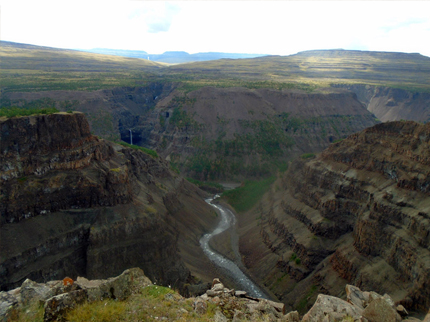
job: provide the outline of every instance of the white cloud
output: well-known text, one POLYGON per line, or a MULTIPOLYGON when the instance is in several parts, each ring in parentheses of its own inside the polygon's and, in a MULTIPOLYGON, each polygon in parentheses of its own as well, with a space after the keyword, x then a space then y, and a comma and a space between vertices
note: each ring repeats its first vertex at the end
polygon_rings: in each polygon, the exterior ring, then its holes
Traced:
POLYGON ((2 13, 1 22, 1 36, 4 40, 67 48, 89 48, 100 47, 144 50, 150 53, 159 53, 170 50, 182 50, 190 53, 212 51, 278 54, 285 55, 304 50, 337 48, 391 51, 418 52, 430 56, 430 49, 426 41, 430 36, 430 1, 230 1, 174 1, 170 2, 148 1, 46 1, 0 0, 2 13))

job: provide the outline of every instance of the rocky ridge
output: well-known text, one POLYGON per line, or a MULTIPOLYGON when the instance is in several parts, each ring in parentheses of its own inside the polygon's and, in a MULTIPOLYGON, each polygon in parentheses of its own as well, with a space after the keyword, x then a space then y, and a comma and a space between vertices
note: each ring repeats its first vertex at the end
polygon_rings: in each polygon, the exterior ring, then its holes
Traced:
POLYGON ((170 283, 185 293, 192 292, 194 285, 210 271, 211 264, 204 261, 198 242, 199 237, 215 224, 216 216, 203 200, 204 193, 171 170, 166 161, 143 152, 100 139, 91 135, 88 122, 82 113, 57 113, 50 115, 40 115, 0 119, 1 139, 0 162, 0 192, 1 236, 0 281, 1 289, 5 290, 17 287, 27 278, 40 282, 56 279, 61 276, 97 278, 105 278, 116 275, 128 267, 141 266, 152 280, 165 284, 170 283))
POLYGON ((288 171, 273 187, 254 213, 260 215, 261 220, 253 221, 247 218, 255 218, 251 213, 241 219, 241 252, 244 256, 246 264, 280 300, 293 307, 299 307, 302 312, 310 306, 310 302, 320 293, 345 297, 344 284, 354 284, 362 289, 391 294, 394 301, 409 310, 427 311, 430 306, 429 216, 430 148, 430 126, 411 122, 389 122, 374 126, 332 145, 315 158, 293 161, 288 171))
MULTIPOLYGON (((320 294, 311 309, 301 317, 297 311, 286 312, 284 304, 263 299, 249 297, 245 292, 226 288, 217 277, 213 280, 212 287, 202 295, 197 297, 185 298, 169 290, 159 301, 158 305, 178 308, 179 319, 198 320, 207 320, 210 305, 214 314, 209 320, 220 321, 284 321, 288 322, 345 321, 375 322, 390 321, 422 321, 416 318, 408 317, 408 311, 401 305, 395 305, 392 299, 388 294, 380 295, 374 292, 364 292, 352 285, 346 285, 347 301, 343 300, 336 297, 320 294)), ((130 298, 137 297, 147 288, 158 288, 146 277, 141 269, 133 268, 125 271, 119 276, 105 280, 90 280, 80 277, 75 281, 69 278, 45 283, 36 283, 28 279, 20 287, 8 292, 0 292, 0 318, 4 321, 14 320, 16 317, 33 314, 27 309, 43 306, 43 322, 67 320, 67 314, 85 303, 104 301, 105 305, 111 305, 105 299, 112 299, 118 301, 126 301, 130 298)), ((154 319, 171 320, 167 310, 158 317, 154 308, 144 307, 146 314, 154 314, 154 319)), ((136 313, 132 310, 125 314, 132 316, 136 313)), ((423 320, 430 321, 430 312, 423 320)), ((141 305, 145 305, 140 297, 141 305)))

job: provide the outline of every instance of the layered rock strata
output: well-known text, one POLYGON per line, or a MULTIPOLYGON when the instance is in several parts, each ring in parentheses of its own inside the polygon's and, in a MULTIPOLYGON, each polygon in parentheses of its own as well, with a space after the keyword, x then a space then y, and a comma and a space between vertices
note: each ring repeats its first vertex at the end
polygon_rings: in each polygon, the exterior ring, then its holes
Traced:
POLYGON ((153 83, 143 87, 126 87, 92 92, 72 91, 58 91, 27 93, 7 93, 6 98, 11 100, 11 104, 22 104, 22 101, 49 100, 58 108, 65 111, 69 109, 77 110, 85 113, 95 134, 103 138, 116 139, 153 149, 172 162, 189 176, 203 180, 267 175, 269 169, 305 152, 318 152, 325 148, 332 142, 377 123, 374 115, 367 110, 354 93, 336 89, 310 93, 298 90, 290 90, 204 87, 187 93, 181 90, 176 89, 177 85, 168 83, 153 83))
POLYGON ((0 282, 2 291, 18 286, 27 278, 41 282, 68 275, 74 279, 77 275, 92 278, 105 278, 116 275, 129 267, 140 266, 157 283, 170 283, 187 292, 183 287, 184 283, 194 283, 205 276, 202 267, 208 268, 198 245, 198 238, 215 223, 216 217, 213 212, 202 199, 204 193, 170 170, 167 162, 138 150, 127 148, 91 135, 89 125, 82 113, 56 113, 58 114, 1 119, 0 185, 1 241, 0 282), (193 225, 183 225, 183 218, 187 218, 193 225), (192 277, 190 269, 197 273, 197 278, 192 277))
POLYGON ((255 212, 261 216, 257 226, 248 219, 242 218, 241 252, 245 254, 245 262, 279 298, 294 307, 306 308, 318 292, 344 297, 343 285, 350 283, 363 289, 390 294, 396 302, 411 310, 426 311, 430 306, 430 224, 429 220, 430 206, 429 189, 430 177, 430 126, 409 122, 389 122, 372 127, 332 145, 318 156, 309 160, 298 160, 291 165, 287 173, 274 186, 255 212), (248 236, 259 236, 257 242, 248 236), (264 265, 257 265, 263 261, 264 265))

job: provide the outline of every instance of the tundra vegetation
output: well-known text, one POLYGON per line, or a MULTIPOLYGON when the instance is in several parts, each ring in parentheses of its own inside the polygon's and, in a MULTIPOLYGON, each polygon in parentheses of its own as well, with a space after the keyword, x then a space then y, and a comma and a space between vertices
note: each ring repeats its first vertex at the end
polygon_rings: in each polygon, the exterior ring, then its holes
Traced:
POLYGON ((183 91, 190 92, 205 86, 289 89, 298 89, 306 91, 312 91, 335 84, 364 84, 385 86, 421 92, 430 92, 430 62, 427 57, 416 54, 359 52, 338 50, 330 51, 308 51, 289 56, 274 56, 249 59, 208 61, 174 65, 161 64, 142 59, 120 57, 20 44, 16 44, 2 41, 0 52, 2 63, 2 74, 0 85, 3 91, 94 90, 125 86, 142 86, 155 81, 160 82, 179 83, 183 91))

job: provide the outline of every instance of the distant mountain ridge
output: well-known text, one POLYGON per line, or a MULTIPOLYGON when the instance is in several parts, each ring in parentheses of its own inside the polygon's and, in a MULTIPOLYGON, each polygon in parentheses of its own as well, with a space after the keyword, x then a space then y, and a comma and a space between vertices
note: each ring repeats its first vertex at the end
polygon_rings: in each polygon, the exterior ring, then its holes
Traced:
POLYGON ((158 62, 171 63, 171 64, 213 60, 224 59, 230 59, 253 58, 266 56, 268 55, 262 54, 254 54, 234 53, 212 52, 198 53, 194 54, 190 54, 184 51, 168 51, 161 54, 149 54, 145 51, 131 50, 124 50, 101 48, 95 48, 87 50, 81 49, 79 50, 82 51, 93 53, 111 55, 127 57, 134 58, 140 58, 158 62))

